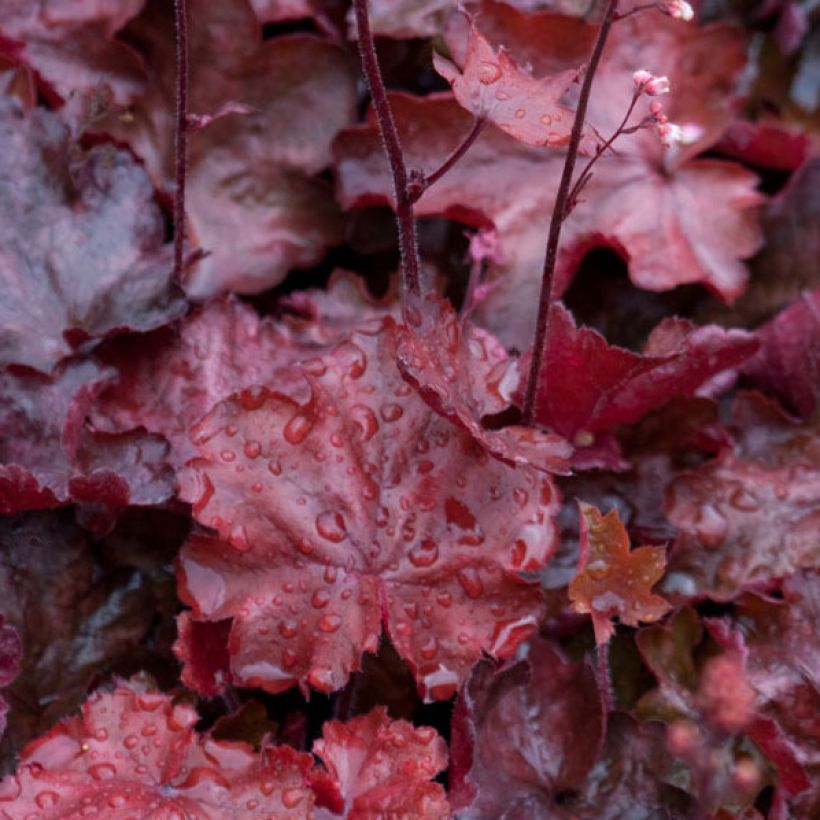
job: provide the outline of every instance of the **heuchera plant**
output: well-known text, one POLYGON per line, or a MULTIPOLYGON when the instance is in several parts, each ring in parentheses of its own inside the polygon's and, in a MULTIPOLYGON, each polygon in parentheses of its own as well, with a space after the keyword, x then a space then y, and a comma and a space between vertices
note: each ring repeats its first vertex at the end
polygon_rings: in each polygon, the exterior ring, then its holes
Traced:
POLYGON ((0 818, 563 818, 798 819, 820 817, 820 437, 820 260, 818 10, 815 3, 654 0, 351 0, 224 0, 60 0, 0 3, 0 818))

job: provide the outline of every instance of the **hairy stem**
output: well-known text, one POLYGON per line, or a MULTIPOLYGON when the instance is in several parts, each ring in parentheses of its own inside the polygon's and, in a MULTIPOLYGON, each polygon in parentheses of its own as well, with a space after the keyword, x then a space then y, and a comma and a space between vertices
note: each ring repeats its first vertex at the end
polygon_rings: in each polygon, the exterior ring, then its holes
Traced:
MULTIPOLYGON (((575 165, 583 131, 592 84, 612 25, 616 16, 619 0, 609 0, 585 75, 581 90, 561 179, 549 228, 541 288, 536 333, 524 407, 524 424, 531 424, 533 420, 536 394, 546 350, 548 336, 551 308, 554 301, 554 273, 561 230, 569 198, 575 165)), ((546 371, 541 379, 541 388, 546 389, 546 371)))
POLYGON ((408 187, 408 177, 401 145, 379 65, 369 19, 367 0, 354 0, 359 49, 363 70, 371 95, 379 130, 392 172, 396 205, 396 213, 404 292, 420 294, 420 260, 418 250, 416 225, 413 209, 413 204, 408 187))
POLYGON ((422 183, 423 187, 414 198, 415 202, 425 190, 434 184, 450 170, 461 158, 464 155, 481 133, 487 121, 482 117, 478 117, 475 121, 470 131, 462 142, 438 168, 430 174, 425 176, 422 183))
POLYGON ((185 233, 185 188, 187 168, 188 88, 189 84, 188 73, 188 38, 186 0, 174 0, 174 6, 176 37, 176 118, 175 145, 175 172, 176 186, 174 198, 174 275, 178 282, 182 281, 185 233))

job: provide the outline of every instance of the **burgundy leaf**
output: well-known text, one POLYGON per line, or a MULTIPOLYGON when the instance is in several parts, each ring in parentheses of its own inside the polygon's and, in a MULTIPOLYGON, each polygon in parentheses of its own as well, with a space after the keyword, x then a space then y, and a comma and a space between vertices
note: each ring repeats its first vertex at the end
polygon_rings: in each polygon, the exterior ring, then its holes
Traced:
POLYGON ((490 334, 474 326, 469 319, 460 320, 450 305, 435 295, 429 295, 423 300, 411 300, 408 314, 418 318, 418 324, 409 323, 399 331, 397 346, 399 368, 433 409, 449 420, 464 427, 491 454, 509 463, 528 464, 549 472, 566 472, 571 447, 559 436, 521 425, 511 425, 498 430, 488 429, 483 422, 486 417, 500 414, 512 407, 512 391, 518 381, 516 363, 490 334))
POLYGON ((810 418, 817 407, 820 390, 820 307, 820 289, 804 295, 755 332, 762 345, 758 353, 742 366, 742 372, 757 384, 772 391, 789 406, 795 408, 803 417, 810 418))
POLYGON ((114 673, 133 674, 144 669, 158 675, 175 674, 169 643, 164 645, 163 631, 172 625, 177 605, 172 575, 168 568, 184 535, 179 533, 179 523, 168 516, 154 517, 141 510, 137 516, 144 530, 130 534, 128 515, 107 539, 95 542, 75 524, 70 510, 0 518, 0 597, 8 624, 16 628, 24 648, 19 677, 4 691, 11 708, 0 761, 3 772, 25 743, 52 727, 57 720, 79 707, 93 683, 114 673))
POLYGON ((196 519, 218 531, 220 539, 198 534, 185 546, 179 564, 180 593, 198 620, 234 619, 229 641, 233 680, 279 692, 299 682, 327 691, 339 688, 359 665, 362 651, 375 651, 383 622, 400 655, 409 662, 428 697, 448 698, 483 651, 506 658, 536 626, 540 609, 540 593, 517 572, 542 568, 555 546, 551 518, 559 502, 549 478, 526 467, 512 468, 489 458, 465 431, 437 417, 403 380, 395 365, 396 325, 387 318, 381 326, 340 343, 332 353, 303 368, 312 388, 310 401, 302 405, 286 394, 266 390, 247 398, 240 394, 217 406, 193 431, 200 454, 181 474, 182 496, 193 503, 196 519))
POLYGON ((715 326, 697 327, 684 320, 666 319, 654 329, 642 355, 610 345, 593 329, 576 326, 571 313, 559 302, 553 309, 542 373, 549 380, 546 388, 540 386, 536 394, 536 420, 583 447, 594 443, 596 435, 617 426, 636 422, 649 411, 664 404, 674 397, 691 395, 713 376, 740 363, 754 353, 758 343, 751 334, 737 330, 726 331, 715 326))
POLYGON ((457 719, 469 727, 472 764, 468 771, 459 773, 453 787, 457 795, 468 784, 474 796, 470 803, 456 808, 467 810, 461 817, 520 817, 527 810, 532 817, 550 816, 557 793, 579 789, 601 751, 605 731, 603 708, 594 673, 588 664, 570 662, 556 646, 537 638, 529 644, 525 662, 529 670, 528 679, 515 685, 501 679, 512 670, 493 672, 487 664, 479 665, 461 693, 457 719))

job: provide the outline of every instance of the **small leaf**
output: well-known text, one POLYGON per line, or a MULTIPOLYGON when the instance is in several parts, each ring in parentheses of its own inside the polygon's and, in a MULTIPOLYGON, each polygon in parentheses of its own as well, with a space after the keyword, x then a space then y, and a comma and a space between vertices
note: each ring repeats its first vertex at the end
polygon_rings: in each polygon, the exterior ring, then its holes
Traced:
POLYGON ((653 622, 664 616, 672 607, 665 599, 651 592, 651 588, 662 576, 666 562, 663 548, 643 546, 630 551, 628 535, 615 509, 603 516, 594 506, 579 501, 581 520, 581 547, 578 571, 569 588, 569 597, 576 612, 591 613, 597 644, 605 644, 614 633, 613 618, 617 617, 624 623, 635 627, 640 622, 653 622))

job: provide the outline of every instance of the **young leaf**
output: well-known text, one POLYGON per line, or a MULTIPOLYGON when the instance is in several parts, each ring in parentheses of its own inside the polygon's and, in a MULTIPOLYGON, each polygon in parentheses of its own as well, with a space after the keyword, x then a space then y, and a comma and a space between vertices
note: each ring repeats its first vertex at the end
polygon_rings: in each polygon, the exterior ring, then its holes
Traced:
POLYGON ((637 626, 639 622, 653 622, 664 616, 672 606, 662 597, 651 592, 652 587, 662 577, 666 563, 663 548, 641 547, 630 551, 628 536, 615 509, 603 516, 597 508, 579 501, 581 521, 581 547, 578 570, 569 587, 569 595, 574 609, 579 612, 591 613, 597 645, 606 644, 614 633, 613 618, 617 617, 625 624, 637 626))
POLYGON ((301 404, 286 394, 265 390, 251 396, 237 395, 219 405, 193 431, 200 455, 181 472, 181 497, 192 502, 197 520, 217 530, 220 539, 198 534, 184 547, 179 564, 180 593, 198 620, 234 619, 229 640, 233 680, 278 692, 300 682, 328 692, 343 685, 365 651, 375 651, 383 622, 399 654, 409 662, 428 697, 448 698, 483 651, 505 658, 537 627, 541 593, 517 573, 542 567, 555 547, 552 517, 559 503, 549 477, 524 466, 513 468, 490 458, 468 433, 435 415, 403 380, 395 365, 396 324, 387 318, 379 326, 342 342, 329 354, 302 367, 311 387, 310 401, 301 404))

